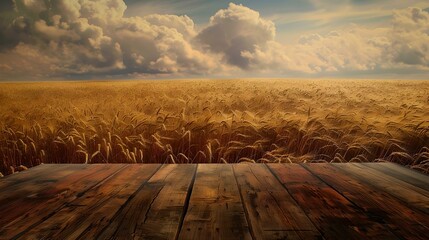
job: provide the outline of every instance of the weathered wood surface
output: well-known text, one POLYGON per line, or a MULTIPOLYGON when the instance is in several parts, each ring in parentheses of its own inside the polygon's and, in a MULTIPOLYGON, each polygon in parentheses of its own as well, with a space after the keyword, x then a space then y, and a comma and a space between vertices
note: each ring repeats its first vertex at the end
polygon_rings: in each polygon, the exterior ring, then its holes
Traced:
POLYGON ((395 236, 385 227, 381 224, 373 220, 367 215, 361 211, 348 199, 319 178, 300 165, 284 165, 270 164, 269 166, 278 177, 281 182, 307 214, 311 220, 326 238, 333 239, 340 235, 342 239, 363 239, 366 237, 377 239, 395 239, 395 236))
POLYGON ((266 166, 261 164, 240 164, 234 166, 234 169, 245 209, 248 213, 248 218, 252 228, 253 236, 257 239, 315 239, 320 238, 320 234, 310 220, 288 192, 284 188, 282 185, 266 166))
POLYGON ((190 200, 189 205, 180 234, 180 239, 205 239, 208 235, 215 239, 251 239, 251 236, 235 178, 232 165, 222 164, 211 165, 207 164, 199 164, 197 173, 190 200))
POLYGON ((347 164, 229 164, 172 165, 152 164, 145 165, 103 164, 86 165, 52 164, 41 165, 23 172, 0 178, 0 239, 426 239, 429 231, 429 176, 414 171, 392 163, 347 164))

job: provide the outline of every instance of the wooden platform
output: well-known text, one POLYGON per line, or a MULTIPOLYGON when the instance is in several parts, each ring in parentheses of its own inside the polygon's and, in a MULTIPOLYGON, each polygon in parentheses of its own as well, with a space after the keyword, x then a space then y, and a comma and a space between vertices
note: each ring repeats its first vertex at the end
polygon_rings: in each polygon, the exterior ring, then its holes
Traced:
POLYGON ((5 177, 0 179, 0 239, 371 239, 429 239, 429 176, 421 174, 395 164, 384 163, 350 164, 263 164, 137 165, 41 165, 24 172, 5 177))

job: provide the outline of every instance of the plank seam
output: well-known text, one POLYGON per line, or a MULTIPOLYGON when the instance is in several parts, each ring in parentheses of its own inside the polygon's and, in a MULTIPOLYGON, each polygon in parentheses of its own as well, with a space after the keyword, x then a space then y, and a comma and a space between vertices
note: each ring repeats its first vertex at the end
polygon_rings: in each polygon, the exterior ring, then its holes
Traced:
MULTIPOLYGON (((370 169, 377 172, 390 177, 394 178, 399 181, 413 186, 426 192, 426 195, 425 193, 421 193, 421 194, 426 196, 429 197, 429 191, 426 189, 418 185, 415 185, 412 181, 410 182, 411 177, 408 177, 408 176, 390 169, 385 169, 385 171, 382 170, 373 166, 375 164, 373 163, 371 164, 359 164, 359 166, 370 169), (408 179, 408 181, 397 176, 395 175, 401 175, 407 179, 408 179)), ((414 179, 418 182, 424 184, 429 184, 429 182, 425 182, 415 178, 412 179, 414 179)), ((403 167, 405 169, 410 170, 414 175, 414 172, 417 172, 410 169, 403 167)))
POLYGON ((346 196, 343 193, 338 190, 333 186, 327 182, 322 179, 322 178, 312 171, 304 164, 298 164, 301 166, 308 172, 319 180, 323 183, 330 187, 332 189, 343 197, 361 211, 365 213, 366 216, 366 214, 365 210, 361 207, 359 206, 346 196))
POLYGON ((234 165, 233 163, 232 167, 234 178, 237 185, 240 198, 241 204, 243 208, 245 215, 247 224, 249 228, 250 234, 252 238, 253 239, 255 240, 256 239, 253 227, 250 221, 250 218, 248 210, 245 205, 244 202, 242 194, 242 190, 240 184, 239 184, 237 179, 237 175, 235 171, 234 165))
MULTIPOLYGON (((282 216, 283 216, 285 220, 286 220, 291 224, 290 220, 287 215, 282 208, 280 203, 277 198, 273 195, 273 192, 268 189, 266 189, 266 191, 278 206, 282 216)), ((302 239, 301 235, 300 237, 297 230, 296 229, 292 229, 290 230, 281 230, 279 231, 288 232, 292 232, 296 234, 301 239, 302 239)), ((255 173, 251 167, 250 166, 250 171, 257 180, 257 181, 261 183, 262 182, 258 179, 258 175, 256 174, 255 173)), ((272 174, 271 170, 270 172, 266 164, 262 165, 272 174)), ((268 230, 271 231, 276 231, 274 230, 268 230)), ((300 230, 303 231, 307 231, 305 230, 300 230)), ((268 231, 266 230, 264 229, 264 231, 268 231)), ((280 185, 282 185, 281 182, 280 185)))
MULTIPOLYGON (((125 202, 125 203, 121 205, 121 206, 114 215, 109 221, 109 224, 108 224, 97 234, 96 239, 98 239, 103 232, 108 228, 113 221, 129 203, 137 194, 146 184, 159 170, 163 165, 164 164, 160 164, 146 180, 142 182, 142 183, 136 191, 132 194, 129 197, 125 202)), ((116 229, 114 234, 112 235, 115 235, 118 229, 116 229)))
POLYGON ((156 193, 154 197, 152 199, 148 207, 146 213, 145 211, 143 223, 146 223, 148 216, 149 213, 151 209, 153 204, 158 197, 160 193, 165 186, 165 185, 160 188, 159 189, 156 193))
MULTIPOLYGON (((57 213, 69 204, 71 203, 67 202, 57 208, 45 217, 43 218, 39 221, 30 226, 26 229, 12 238, 13 240, 17 239, 21 237, 32 229, 39 225, 57 213)), ((84 194, 89 191, 93 189, 101 183, 106 181, 114 176, 120 172, 128 166, 124 165, 112 174, 99 181, 95 184, 87 189, 81 192, 76 194, 76 198, 71 201, 71 202, 83 195, 84 194)))
MULTIPOLYGON (((354 202, 338 190, 333 186, 327 182, 325 181, 315 173, 311 171, 308 167, 303 164, 299 164, 314 176, 327 185, 332 189, 338 193, 351 203, 360 211, 366 216, 370 219, 371 219, 371 216, 369 216, 366 210, 362 207, 361 207, 354 202)), ((383 222, 374 221, 377 223, 381 225, 387 229, 391 234, 395 236, 399 239, 403 239, 405 238, 400 235, 399 235, 393 231, 389 225, 383 222)), ((334 165, 335 168, 340 169, 339 167, 335 166, 334 165)), ((339 172, 343 172, 344 174, 344 170, 339 172)))
POLYGON ((282 182, 275 172, 265 163, 264 164, 275 178, 291 197, 293 201, 294 201, 296 205, 305 215, 309 221, 310 222, 312 223, 315 229, 317 229, 318 233, 325 239, 325 237, 323 233, 320 228, 316 225, 304 210, 302 207, 295 198, 290 192, 286 186, 282 182))
POLYGON ((177 240, 179 237, 183 227, 184 220, 188 211, 188 209, 192 192, 194 185, 197 173, 197 170, 199 165, 197 163, 196 165, 192 179, 190 184, 189 185, 182 212, 179 222, 178 229, 176 233, 176 235, 174 239, 177 240))
MULTIPOLYGON (((353 177, 354 178, 367 184, 373 187, 373 188, 384 192, 403 204, 405 206, 415 211, 425 214, 427 214, 426 212, 412 204, 389 192, 384 191, 381 187, 378 186, 373 184, 365 178, 359 178, 359 177, 355 172, 351 171, 345 170, 333 164, 334 167, 338 169, 343 173, 352 175, 353 177)), ((373 173, 368 173, 368 174, 372 175, 376 175, 373 173)), ((354 163, 347 163, 349 164, 353 164, 354 163)), ((358 167, 358 165, 354 165, 356 164, 353 165, 358 167)), ((426 195, 420 194, 424 196, 426 195)))

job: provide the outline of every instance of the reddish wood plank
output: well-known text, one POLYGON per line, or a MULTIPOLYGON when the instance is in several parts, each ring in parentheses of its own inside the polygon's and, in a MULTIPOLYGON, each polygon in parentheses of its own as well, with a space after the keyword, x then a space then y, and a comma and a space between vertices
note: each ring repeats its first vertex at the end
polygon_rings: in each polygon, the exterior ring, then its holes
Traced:
MULTIPOLYGON (((46 189, 54 187, 59 181, 72 175, 77 171, 79 171, 91 168, 91 165, 85 165, 81 164, 77 165, 65 165, 59 165, 55 167, 54 165, 49 165, 38 168, 36 174, 27 174, 28 177, 34 176, 33 180, 28 179, 23 182, 19 180, 15 182, 16 184, 11 185, 2 190, 8 194, 0 194, 0 213, 3 213, 4 217, 0 218, 0 226, 10 222, 15 218, 29 211, 34 206, 31 204, 25 204, 26 199, 37 198, 38 195, 46 189), (19 206, 18 210, 14 209, 19 206)), ((12 177, 9 179, 13 179, 16 177, 12 177)), ((32 171, 28 170, 29 173, 32 171)))
POLYGON ((141 186, 157 171, 160 166, 159 164, 147 164, 143 165, 129 165, 118 173, 106 181, 83 194, 49 218, 29 232, 25 234, 25 238, 34 239, 75 239, 79 238, 84 239, 94 239, 97 234, 108 225, 115 214, 137 189, 141 186))
POLYGON ((408 183, 412 185, 423 189, 429 192, 429 175, 426 175, 419 172, 403 166, 397 164, 391 163, 361 163, 365 166, 377 170, 382 173, 398 179, 408 183))
POLYGON ((308 164, 302 165, 311 172, 319 177, 333 188, 362 209, 374 221, 387 225, 390 230, 396 235, 406 239, 427 239, 427 233, 429 230, 429 219, 427 215, 419 212, 414 211, 406 206, 395 198, 367 184, 363 183, 356 178, 352 177, 341 169, 341 165, 325 164, 308 164))
POLYGON ((321 239, 320 234, 302 210, 292 198, 286 190, 264 164, 238 164, 233 166, 244 206, 248 216, 248 221, 251 226, 252 234, 255 239, 321 239))
POLYGON ((7 205, 18 199, 34 194, 43 189, 56 183, 60 179, 82 169, 86 169, 89 165, 79 164, 74 165, 68 164, 62 164, 58 165, 52 164, 44 164, 23 172, 18 173, 6 176, 5 178, 0 178, 0 192, 9 193, 0 195, 0 212, 3 207, 7 207, 7 205))
POLYGON ((113 175, 122 169, 125 165, 88 165, 86 169, 76 171, 75 173, 62 178, 56 181, 54 185, 50 185, 34 194, 29 196, 22 196, 22 198, 16 201, 7 209, 0 211, 0 239, 9 239, 15 236, 23 234, 34 226, 40 223, 66 204, 71 202, 85 192, 113 175))
POLYGON ((36 166, 24 171, 5 176, 0 178, 0 191, 2 191, 9 186, 14 184, 18 184, 22 183, 26 181, 32 180, 37 177, 39 177, 45 175, 40 173, 44 173, 46 171, 52 171, 58 168, 56 166, 52 164, 41 164, 37 166, 36 166))
POLYGON ((179 239, 252 239, 249 230, 237 185, 233 172, 232 165, 208 164, 199 164, 195 181, 193 188, 188 210, 181 230, 179 239))
POLYGON ((428 192, 423 189, 419 188, 395 178, 365 166, 361 164, 350 163, 348 164, 337 164, 334 166, 340 167, 349 174, 358 178, 359 180, 375 187, 380 191, 385 192, 394 196, 402 201, 410 207, 414 209, 422 212, 429 215, 429 197, 427 196, 428 192))
POLYGON ((139 165, 46 165, 0 179, 0 190, 8 194, 0 194, 0 234, 0 239, 19 237, 26 239, 193 239, 250 239, 249 231, 253 239, 311 239, 323 237, 327 239, 357 239, 361 238, 390 239, 397 237, 409 239, 424 239, 429 229, 427 214, 428 205, 427 176, 413 172, 401 167, 364 164, 335 164, 307 165, 268 165, 271 169, 259 164, 241 164, 237 165, 199 165, 194 185, 195 165, 166 165, 152 176, 157 169, 139 165))
POLYGON ((298 203, 326 239, 398 239, 386 227, 374 221, 363 212, 358 209, 347 199, 318 178, 298 164, 269 164, 270 169, 276 174, 292 196, 298 203))
POLYGON ((103 230, 97 237, 99 239, 172 239, 176 238, 179 231, 180 222, 183 220, 185 207, 190 196, 188 192, 192 186, 197 165, 191 164, 188 165, 165 165, 160 169, 149 180, 136 194, 115 216, 110 222, 112 223, 103 230))

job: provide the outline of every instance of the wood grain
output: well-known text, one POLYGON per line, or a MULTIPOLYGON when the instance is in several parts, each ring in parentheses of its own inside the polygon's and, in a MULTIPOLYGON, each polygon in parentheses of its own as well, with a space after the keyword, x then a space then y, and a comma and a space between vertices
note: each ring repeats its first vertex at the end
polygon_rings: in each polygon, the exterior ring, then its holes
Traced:
POLYGON ((287 189, 292 196, 298 203, 326 239, 363 239, 367 238, 380 239, 397 239, 397 237, 384 226, 374 221, 363 212, 357 209, 355 205, 324 182, 298 164, 269 164, 270 167, 287 189))
POLYGON ((197 165, 190 165, 165 165, 154 174, 149 180, 123 208, 115 216, 111 221, 110 225, 105 228, 98 236, 99 239, 174 239, 178 235, 180 222, 185 213, 185 205, 189 199, 188 192, 192 185, 197 165))
POLYGON ((233 171, 232 165, 221 165, 199 164, 190 202, 179 238, 180 239, 251 239, 251 237, 241 200, 240 195, 233 171))
POLYGON ((347 171, 347 173, 357 178, 361 181, 373 186, 379 190, 387 193, 399 199, 409 206, 416 210, 420 211, 426 214, 429 214, 429 198, 428 196, 429 192, 425 190, 385 174, 383 174, 378 171, 360 164, 343 164, 345 165, 340 165, 342 170, 347 171))
POLYGON ((383 174, 393 177, 423 189, 429 192, 429 176, 421 173, 417 171, 410 170, 409 168, 396 164, 388 163, 362 163, 363 166, 369 167, 379 171, 383 174))
POLYGON ((108 225, 115 214, 134 192, 141 186, 157 171, 160 166, 159 164, 151 164, 147 165, 131 165, 127 166, 109 179, 103 184, 95 187, 71 202, 42 223, 28 232, 25 237, 36 239, 94 239, 97 234, 108 225))
POLYGON ((369 216, 372 221, 385 225, 397 236, 404 239, 427 239, 426 231, 429 231, 429 219, 427 215, 420 212, 415 211, 404 205, 397 199, 390 195, 380 191, 372 186, 364 183, 355 178, 351 177, 347 172, 341 170, 342 164, 322 164, 307 164, 303 166, 311 172, 319 177, 337 191, 360 208, 369 216))
MULTIPOLYGON (((18 200, 13 202, 13 205, 9 205, 8 209, 2 210, 2 216, 0 219, 0 239, 9 239, 12 237, 23 235, 34 226, 45 220, 51 215, 60 209, 66 204, 77 198, 82 194, 98 184, 102 183, 105 179, 112 176, 124 167, 124 165, 89 165, 85 168, 75 172, 75 173, 59 179, 54 184, 50 184, 45 188, 30 195, 25 195, 18 200)), ((31 186, 39 184, 31 182, 31 186)))
POLYGON ((76 165, 69 164, 59 165, 57 166, 53 164, 45 164, 37 166, 34 170, 33 169, 7 176, 0 181, 0 192, 5 193, 0 195, 0 209, 15 201, 20 199, 24 196, 28 196, 33 194, 55 184, 60 179, 66 176, 73 174, 78 171, 88 168, 89 165, 76 164, 76 165))
POLYGON ((261 164, 236 164, 234 168, 235 173, 244 205, 248 216, 248 220, 251 225, 252 233, 255 239, 317 239, 321 237, 320 234, 305 214, 281 184, 265 165, 261 164))
POLYGON ((87 165, 53 164, 43 165, 0 179, 0 239, 426 239, 429 231, 429 205, 428 176, 391 163, 339 164, 209 164, 195 165, 145 164, 139 165, 101 164, 87 165))

